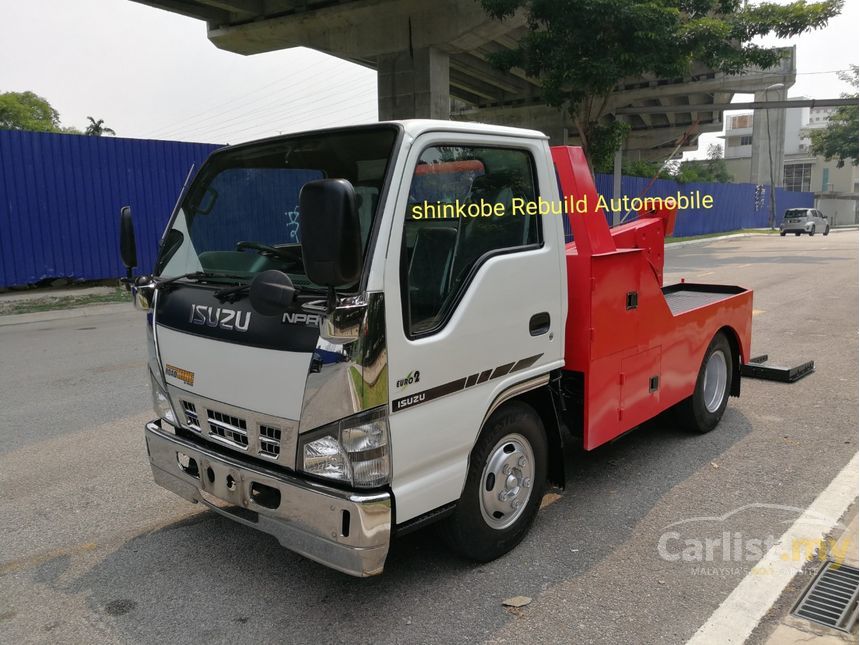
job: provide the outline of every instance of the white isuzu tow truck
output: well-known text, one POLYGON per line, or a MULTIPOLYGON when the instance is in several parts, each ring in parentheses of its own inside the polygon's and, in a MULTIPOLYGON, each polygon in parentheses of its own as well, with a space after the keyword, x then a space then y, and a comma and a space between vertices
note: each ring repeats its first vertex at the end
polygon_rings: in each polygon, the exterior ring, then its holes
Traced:
POLYGON ((580 149, 551 147, 540 132, 486 125, 418 120, 295 134, 221 149, 212 154, 183 192, 164 234, 152 275, 132 277, 137 257, 130 208, 124 208, 120 220, 121 251, 137 307, 147 312, 148 366, 157 418, 145 427, 146 446, 156 482, 181 496, 276 537, 285 547, 357 577, 380 574, 393 536, 439 520, 448 544, 467 557, 488 561, 510 550, 522 539, 536 515, 547 480, 564 485, 563 437, 573 437, 590 450, 671 407, 692 431, 709 432, 721 418, 729 396, 740 393, 739 369, 749 351, 752 293, 740 287, 694 284, 662 285, 664 236, 672 232, 674 209, 653 206, 632 223, 609 229, 580 149))

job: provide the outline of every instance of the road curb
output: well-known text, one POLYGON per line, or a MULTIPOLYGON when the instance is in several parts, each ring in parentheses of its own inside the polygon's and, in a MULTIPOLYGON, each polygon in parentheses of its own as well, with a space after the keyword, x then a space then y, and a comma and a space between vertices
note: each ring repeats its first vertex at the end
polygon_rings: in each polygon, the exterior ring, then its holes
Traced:
POLYGON ((0 327, 13 325, 79 318, 103 314, 116 313, 124 310, 128 311, 132 309, 131 303, 116 303, 87 306, 69 309, 60 309, 47 311, 4 315, 0 317, 0 327))
MULTIPOLYGON (((777 236, 779 234, 755 233, 738 233, 736 234, 730 234, 712 237, 706 237, 699 239, 688 240, 680 242, 666 244, 666 249, 690 245, 707 243, 722 240, 736 238, 759 237, 777 236)), ((842 227, 831 229, 831 233, 847 232, 852 231, 857 231, 858 227, 842 227)))
POLYGON ((665 245, 666 249, 705 243, 734 238, 742 238, 762 235, 763 234, 751 233, 740 233, 736 234, 729 234, 721 236, 709 237, 698 239, 688 240, 680 242, 668 243, 665 245))

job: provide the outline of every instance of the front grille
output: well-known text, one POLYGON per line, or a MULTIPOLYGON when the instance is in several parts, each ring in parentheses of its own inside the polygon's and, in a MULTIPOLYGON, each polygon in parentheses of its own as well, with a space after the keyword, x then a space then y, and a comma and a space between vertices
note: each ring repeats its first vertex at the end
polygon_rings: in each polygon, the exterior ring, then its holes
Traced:
POLYGON ((294 468, 298 431, 298 421, 273 416, 237 407, 221 401, 205 398, 169 385, 168 392, 181 425, 188 430, 200 434, 202 438, 228 448, 258 457, 288 468, 294 468))
POLYGON ((259 425, 260 451, 261 455, 277 459, 280 453, 281 430, 271 426, 259 425))
POLYGON ((842 631, 850 631, 856 621, 858 598, 858 569, 828 560, 819 572, 792 612, 796 616, 842 631))
POLYGON ((247 449, 248 445, 248 437, 246 421, 240 418, 209 409, 207 409, 207 419, 210 430, 210 436, 218 437, 243 449, 247 449))
POLYGON ((199 418, 197 413, 195 404, 181 399, 182 408, 184 412, 187 426, 193 430, 200 432, 201 430, 199 423, 199 418))

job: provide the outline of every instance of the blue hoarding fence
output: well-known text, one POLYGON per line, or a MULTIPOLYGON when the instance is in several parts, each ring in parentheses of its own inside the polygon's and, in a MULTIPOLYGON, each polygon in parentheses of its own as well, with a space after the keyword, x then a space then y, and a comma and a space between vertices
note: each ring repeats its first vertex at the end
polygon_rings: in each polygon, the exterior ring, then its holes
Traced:
MULTIPOLYGON (((631 199, 643 195, 651 197, 687 196, 696 207, 679 209, 676 221, 674 237, 682 237, 731 231, 746 228, 763 228, 769 225, 770 200, 769 187, 745 183, 695 183, 681 184, 668 180, 656 180, 645 193, 651 179, 625 176, 622 180, 621 194, 631 199), (712 207, 705 207, 697 197, 712 196, 712 207)), ((812 208, 814 204, 814 194, 810 192, 795 192, 777 188, 775 192, 776 200, 776 226, 781 222, 786 208, 812 208)), ((613 194, 613 179, 611 175, 600 174, 596 176, 597 191, 608 203, 613 194)), ((628 217, 628 221, 636 218, 634 213, 628 217)), ((611 222, 611 213, 607 213, 607 219, 611 222)))
MULTIPOLYGON (((123 205, 133 206, 140 272, 149 272, 153 266, 157 245, 184 180, 192 166, 198 167, 218 145, 13 131, 0 131, 0 287, 33 284, 52 279, 93 280, 124 276, 118 252, 118 212, 123 205)), ((648 197, 665 197, 699 192, 713 197, 713 208, 692 208, 679 211, 674 235, 679 237, 767 226, 769 213, 768 188, 747 184, 683 184, 657 179, 647 192, 648 197)), ((814 194, 776 190, 777 225, 788 207, 813 207, 814 194)), ((623 177, 621 193, 629 198, 640 196, 650 180, 636 177, 623 177)), ((612 176, 597 175, 597 190, 608 201, 612 196, 612 176)))
POLYGON ((194 165, 199 166, 218 145, 13 131, 0 131, 0 287, 30 284, 54 278, 81 280, 103 279, 124 275, 118 252, 119 209, 131 204, 135 222, 139 263, 143 272, 152 268, 159 240, 189 170, 194 165))

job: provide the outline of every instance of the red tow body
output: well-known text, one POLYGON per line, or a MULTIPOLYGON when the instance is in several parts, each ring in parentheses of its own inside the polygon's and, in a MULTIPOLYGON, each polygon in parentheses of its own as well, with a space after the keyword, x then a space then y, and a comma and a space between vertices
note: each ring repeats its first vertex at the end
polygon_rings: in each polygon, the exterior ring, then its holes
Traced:
MULTIPOLYGON (((664 237, 673 233, 675 210, 662 209, 640 214, 636 221, 610 229, 598 204, 598 196, 583 153, 579 148, 562 146, 551 148, 564 197, 586 198, 587 212, 568 214, 575 241, 567 245, 567 278, 569 303, 565 340, 565 369, 584 374, 584 447, 591 450, 653 417, 692 394, 707 346, 718 332, 725 331, 737 350, 737 361, 746 362, 749 357, 752 311, 752 290, 720 285, 683 284, 663 287, 664 237)), ((740 378, 736 368, 732 394, 739 394, 740 378)))

